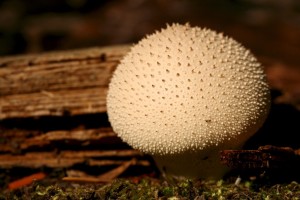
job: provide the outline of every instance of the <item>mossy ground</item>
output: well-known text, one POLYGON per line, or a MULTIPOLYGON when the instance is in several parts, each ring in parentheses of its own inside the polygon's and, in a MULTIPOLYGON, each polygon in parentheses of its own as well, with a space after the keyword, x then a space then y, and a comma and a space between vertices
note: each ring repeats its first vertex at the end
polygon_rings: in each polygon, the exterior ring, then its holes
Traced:
POLYGON ((267 184, 263 184, 253 181, 242 181, 239 185, 234 184, 234 181, 226 181, 222 180, 218 181, 206 181, 176 180, 166 180, 150 178, 136 179, 129 178, 127 179, 115 179, 112 183, 104 184, 79 184, 60 182, 48 185, 37 182, 29 186, 0 195, 0 200, 7 200, 11 199, 18 200, 30 200, 52 200, 56 199, 63 200, 76 200, 80 199, 84 200, 101 199, 108 199, 133 200, 146 199, 144 200, 158 199, 162 200, 167 199, 194 199, 198 200, 211 199, 261 199, 296 200, 300 199, 300 184, 294 181, 287 183, 275 184, 271 185, 267 184))

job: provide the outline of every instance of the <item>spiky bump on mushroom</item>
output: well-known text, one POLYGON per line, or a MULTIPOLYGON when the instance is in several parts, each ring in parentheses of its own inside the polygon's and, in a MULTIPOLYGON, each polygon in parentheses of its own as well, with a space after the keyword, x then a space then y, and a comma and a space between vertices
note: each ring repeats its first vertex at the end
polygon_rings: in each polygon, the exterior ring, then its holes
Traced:
POLYGON ((126 142, 134 148, 153 156, 157 163, 159 168, 169 174, 194 178, 219 178, 228 170, 219 163, 219 151, 223 149, 238 149, 261 127, 268 113, 270 102, 269 90, 263 68, 253 55, 239 43, 231 38, 211 30, 197 27, 192 27, 188 24, 183 25, 173 24, 160 31, 148 36, 132 47, 130 52, 123 59, 113 74, 109 87, 107 99, 107 110, 110 122, 115 132, 126 142))

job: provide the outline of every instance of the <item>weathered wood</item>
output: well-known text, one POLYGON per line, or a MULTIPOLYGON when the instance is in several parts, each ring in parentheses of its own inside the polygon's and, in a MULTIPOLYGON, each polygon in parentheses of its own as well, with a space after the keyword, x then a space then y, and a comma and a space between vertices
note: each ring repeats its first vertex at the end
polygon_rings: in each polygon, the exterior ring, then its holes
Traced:
POLYGON ((33 137, 26 139, 21 143, 19 148, 22 150, 25 150, 31 147, 41 146, 45 146, 50 144, 54 142, 62 142, 69 141, 67 142, 73 141, 78 143, 82 143, 86 144, 84 146, 88 145, 88 143, 95 142, 99 142, 103 141, 107 143, 110 141, 109 143, 113 143, 114 142, 118 143, 122 143, 121 139, 114 133, 110 127, 106 127, 108 128, 90 129, 77 130, 65 131, 51 131, 44 134, 33 137))
POLYGON ((0 96, 24 93, 33 93, 43 91, 68 89, 77 88, 84 88, 98 86, 106 86, 112 72, 119 61, 129 49, 129 47, 125 45, 123 46, 117 46, 98 48, 92 48, 80 50, 61 51, 29 55, 5 57, 0 58, 0 96))
MULTIPOLYGON (((99 151, 95 150, 85 151, 80 150, 76 151, 72 151, 68 150, 66 151, 62 151, 58 153, 54 152, 31 152, 21 155, 4 154, 0 154, 0 168, 22 167, 37 168, 46 166, 47 167, 57 168, 58 167, 70 167, 76 164, 84 163, 88 163, 90 159, 95 160, 99 159, 99 162, 92 161, 94 166, 97 165, 97 166, 117 164, 118 165, 122 159, 125 163, 127 158, 138 157, 142 155, 139 151, 130 149, 126 150, 109 150, 103 151, 105 150, 99 151), (110 159, 113 157, 115 159, 110 159), (116 160, 115 164, 114 162, 114 160, 116 160)), ((143 164, 147 161, 144 161, 143 164)))
POLYGON ((68 141, 85 142, 98 141, 98 142, 105 139, 108 140, 116 140, 120 143, 122 142, 112 130, 111 128, 107 127, 108 128, 90 129, 77 130, 65 131, 51 131, 44 134, 29 138, 24 140, 20 145, 20 149, 23 150, 27 149, 34 146, 44 146, 51 143, 52 142, 64 141, 68 141))
POLYGON ((257 150, 225 150, 221 151, 220 156, 221 162, 229 167, 233 169, 241 169, 245 170, 254 169, 258 170, 275 169, 281 169, 296 168, 300 167, 300 157, 299 150, 294 150, 289 147, 279 147, 268 145, 259 147, 257 150))
POLYGON ((95 129, 84 129, 84 127, 79 127, 78 129, 72 130, 57 130, 46 132, 35 130, 14 129, 0 130, 0 138, 2 142, 0 146, 0 168, 4 169, 18 167, 37 168, 44 167, 57 168, 62 167, 71 168, 76 164, 84 164, 88 166, 96 166, 100 167, 105 166, 113 166, 122 165, 132 158, 138 158, 138 159, 135 165, 142 167, 148 167, 152 164, 138 151, 132 149, 123 142, 117 136, 113 131, 111 127, 102 127, 95 129), (85 147, 90 147, 93 146, 97 148, 97 150, 84 150, 85 147), (57 144, 64 145, 64 150, 60 149, 61 148, 57 144), (46 149, 47 151, 41 151, 38 149, 46 149), (77 150, 67 150, 71 148, 75 149, 77 150))
MULTIPOLYGON (((39 131, 25 130, 12 130, 0 131, 0 139, 2 139, 2 143, 0 146, 0 153, 17 153, 21 151, 25 151, 31 148, 38 148, 57 143, 65 144, 76 143, 79 149, 92 143, 113 145, 114 148, 124 144, 121 140, 113 131, 111 127, 103 127, 96 129, 91 129, 69 130, 58 130, 46 132, 39 131)), ((98 150, 102 148, 99 144, 98 150)))
POLYGON ((6 57, 0 58, 0 119, 45 116, 60 116, 66 114, 71 115, 97 113, 106 111, 105 100, 107 87, 112 73, 122 57, 128 52, 129 46, 125 45, 123 46, 118 46, 99 48, 93 48, 81 50, 65 51, 54 52, 32 55, 6 57))
MULTIPOLYGON (((125 161, 121 160, 101 160, 89 159, 88 161, 88 165, 91 166, 97 166, 114 165, 120 165, 125 161)), ((150 162, 147 160, 138 160, 136 163, 136 165, 145 166, 150 166, 150 162)))
POLYGON ((68 176, 63 178, 62 180, 66 181, 77 182, 85 182, 83 183, 92 182, 92 183, 99 182, 109 182, 116 178, 125 171, 132 165, 136 165, 137 164, 137 160, 134 158, 129 161, 127 161, 123 163, 119 166, 114 169, 107 172, 98 176, 91 176, 81 172, 80 175, 83 175, 80 177, 76 175, 75 177, 73 176, 68 176))
POLYGON ((42 91, 37 93, 23 94, 19 94, 4 96, 0 97, 0 119, 29 117, 48 116, 78 115, 79 114, 88 114, 106 112, 106 96, 107 88, 99 87, 93 87, 95 88, 77 89, 68 90, 50 91, 42 91))

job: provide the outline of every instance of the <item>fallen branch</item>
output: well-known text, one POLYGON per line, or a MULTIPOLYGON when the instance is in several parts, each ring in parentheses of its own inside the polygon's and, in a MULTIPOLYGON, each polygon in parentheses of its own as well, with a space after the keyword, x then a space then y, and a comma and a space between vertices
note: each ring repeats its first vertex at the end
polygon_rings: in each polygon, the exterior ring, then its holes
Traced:
POLYGON ((84 182, 86 183, 91 182, 95 183, 100 182, 110 182, 114 179, 116 178, 125 171, 132 165, 136 165, 137 162, 136 159, 132 159, 129 161, 125 162, 121 165, 105 173, 98 176, 82 175, 84 176, 78 177, 73 177, 67 176, 69 177, 64 177, 62 180, 70 182, 84 182))

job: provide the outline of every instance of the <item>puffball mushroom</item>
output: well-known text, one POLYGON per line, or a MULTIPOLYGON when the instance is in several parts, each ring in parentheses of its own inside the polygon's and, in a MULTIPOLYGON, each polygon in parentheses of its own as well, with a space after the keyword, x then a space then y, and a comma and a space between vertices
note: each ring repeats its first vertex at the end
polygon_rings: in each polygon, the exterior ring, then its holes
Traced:
POLYGON ((109 120, 115 132, 126 142, 134 148, 153 156, 159 168, 167 174, 192 178, 221 178, 227 170, 225 166, 221 165, 219 159, 219 151, 223 149, 239 149, 262 125, 268 113, 270 102, 270 96, 265 74, 261 65, 251 53, 239 43, 233 39, 211 30, 197 27, 192 27, 188 24, 183 25, 173 24, 143 39, 131 48, 130 52, 124 57, 114 72, 110 83, 107 98, 107 109, 109 120))

